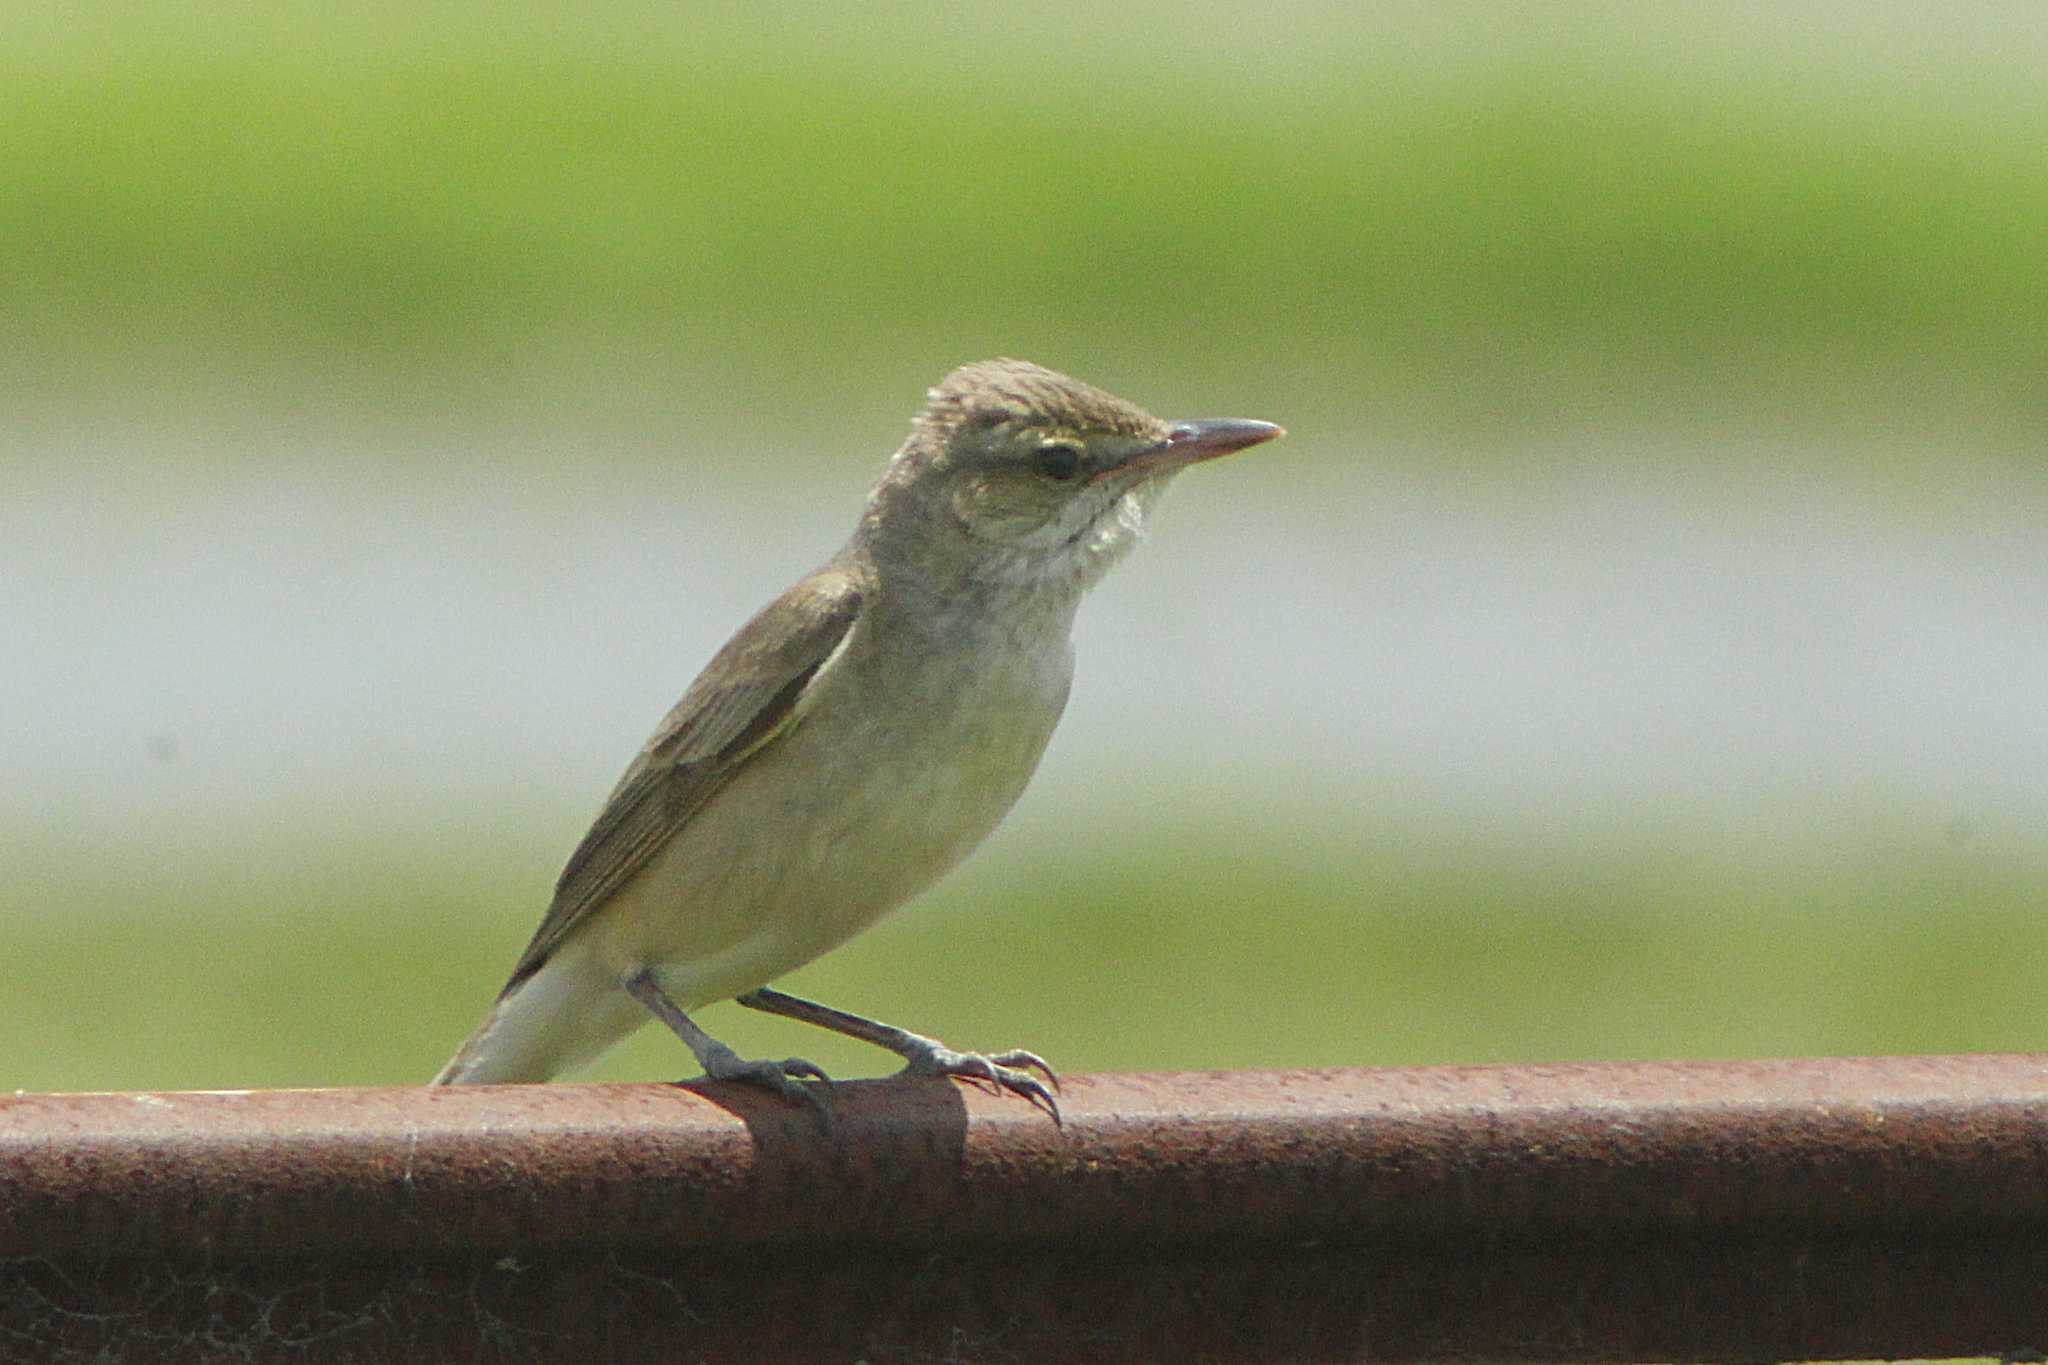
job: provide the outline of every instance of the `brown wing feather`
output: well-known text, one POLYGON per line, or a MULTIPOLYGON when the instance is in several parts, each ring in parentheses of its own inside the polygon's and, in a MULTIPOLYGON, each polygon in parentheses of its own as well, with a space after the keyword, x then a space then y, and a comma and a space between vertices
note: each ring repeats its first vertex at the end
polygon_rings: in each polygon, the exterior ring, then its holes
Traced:
POLYGON ((706 667, 634 760, 560 875, 552 904, 504 989, 507 994, 537 970, 576 924, 613 895, 656 853, 750 756, 781 734, 796 716, 805 691, 852 630, 861 604, 861 587, 849 572, 829 568, 804 579, 747 623, 706 667))

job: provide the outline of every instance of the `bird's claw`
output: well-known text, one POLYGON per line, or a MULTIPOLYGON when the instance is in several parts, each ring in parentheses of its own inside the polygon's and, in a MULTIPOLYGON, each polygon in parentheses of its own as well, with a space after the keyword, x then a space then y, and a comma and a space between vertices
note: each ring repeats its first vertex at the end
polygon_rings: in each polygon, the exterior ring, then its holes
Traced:
POLYGON ((1021 1049, 990 1055, 952 1050, 935 1044, 912 1055, 908 1069, 918 1074, 954 1077, 975 1084, 993 1094, 1009 1093, 1018 1095, 1046 1113, 1058 1125, 1064 1126, 1054 1094, 1060 1083, 1051 1066, 1035 1054, 1021 1049), (1040 1081, 1029 1069, 1040 1071, 1053 1088, 1040 1081))
POLYGON ((1006 1068, 1025 1068, 1035 1070, 1042 1074, 1054 1093, 1062 1093, 1063 1089, 1058 1075, 1044 1059, 1034 1052, 1023 1049, 1013 1049, 987 1058, 994 1065, 1006 1068))
POLYGON ((803 1058, 793 1057, 780 1060, 745 1060, 734 1056, 727 1059, 718 1059, 705 1072, 711 1080, 739 1082, 767 1089, 787 1099, 822 1110, 823 1102, 819 1088, 803 1083, 807 1080, 826 1082, 830 1079, 821 1067, 803 1058))

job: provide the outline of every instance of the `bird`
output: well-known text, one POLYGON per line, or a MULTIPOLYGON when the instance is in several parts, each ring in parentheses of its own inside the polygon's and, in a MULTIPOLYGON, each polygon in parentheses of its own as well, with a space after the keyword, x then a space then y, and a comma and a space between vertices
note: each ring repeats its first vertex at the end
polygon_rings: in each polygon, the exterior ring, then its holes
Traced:
POLYGON ((1002 820, 1033 775, 1067 701, 1074 669, 1073 623, 1081 597, 1141 540, 1163 489, 1185 467, 1281 437, 1281 426, 1242 418, 1165 421, 1097 387, 1024 360, 998 359, 959 366, 933 388, 871 490, 845 547, 758 612, 718 651, 632 761, 562 870, 546 913, 486 1017, 431 1084, 539 1083, 584 1065, 651 1020, 668 1026, 710 1079, 739 1081, 812 1103, 826 1073, 801 1057, 747 1060, 705 1032, 689 1015, 720 1000, 827 1028, 897 1053, 911 1074, 952 1077, 1024 1098, 1059 1119, 1056 1072, 1033 1051, 961 1052, 917 1034, 773 989, 768 983, 869 928, 959 864, 1002 820))

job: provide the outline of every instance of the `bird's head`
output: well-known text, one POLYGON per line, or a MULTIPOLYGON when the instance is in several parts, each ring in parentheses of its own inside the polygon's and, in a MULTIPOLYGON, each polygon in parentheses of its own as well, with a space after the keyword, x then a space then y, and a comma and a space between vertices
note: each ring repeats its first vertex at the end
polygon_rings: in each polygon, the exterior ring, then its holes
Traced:
POLYGON ((911 558, 934 578, 1013 588, 1079 591, 1091 585, 1142 536, 1148 510, 1174 474, 1186 466, 1276 438, 1283 429, 1270 423, 1233 419, 1168 422, 1102 390, 1029 362, 993 359, 960 367, 931 390, 908 438, 874 489, 864 524, 877 551, 911 558))

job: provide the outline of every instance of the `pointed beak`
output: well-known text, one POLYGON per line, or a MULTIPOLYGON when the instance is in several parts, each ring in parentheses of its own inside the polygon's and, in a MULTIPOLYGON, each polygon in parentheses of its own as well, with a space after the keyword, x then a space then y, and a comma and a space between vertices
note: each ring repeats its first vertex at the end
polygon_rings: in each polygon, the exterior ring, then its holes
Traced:
POLYGON ((1172 422, 1166 440, 1139 451, 1099 477, 1146 476, 1222 456, 1284 436, 1285 429, 1272 423, 1246 419, 1200 419, 1172 422))
POLYGON ((1199 419, 1176 422, 1172 426, 1162 451, 1172 462, 1189 464, 1222 456, 1275 439, 1285 434, 1284 428, 1275 424, 1247 419, 1199 419))

